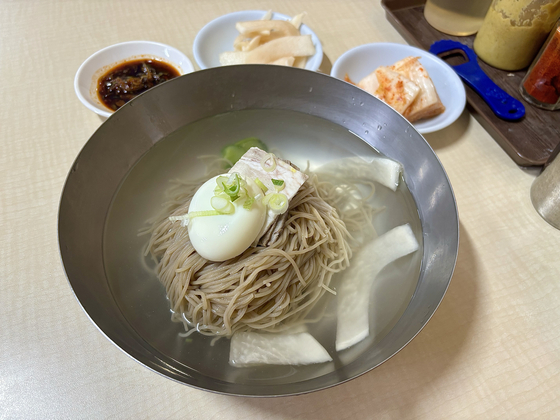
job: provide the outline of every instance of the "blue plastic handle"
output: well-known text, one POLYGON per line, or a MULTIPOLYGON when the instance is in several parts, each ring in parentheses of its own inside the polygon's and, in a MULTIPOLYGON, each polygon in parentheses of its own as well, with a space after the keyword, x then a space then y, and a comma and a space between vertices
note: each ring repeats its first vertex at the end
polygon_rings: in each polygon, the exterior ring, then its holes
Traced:
POLYGON ((462 50, 470 60, 465 63, 455 66, 451 66, 464 81, 482 97, 496 115, 502 119, 512 121, 520 119, 525 115, 525 108, 523 104, 505 92, 490 79, 478 65, 476 54, 472 49, 465 45, 456 41, 448 40, 441 40, 431 44, 430 51, 433 54, 438 55, 455 50, 462 50))

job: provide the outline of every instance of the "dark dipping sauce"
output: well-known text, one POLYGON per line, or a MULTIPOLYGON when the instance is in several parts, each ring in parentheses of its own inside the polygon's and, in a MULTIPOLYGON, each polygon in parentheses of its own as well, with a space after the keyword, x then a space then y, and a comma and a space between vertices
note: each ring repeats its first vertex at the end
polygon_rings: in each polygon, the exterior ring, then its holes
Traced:
POLYGON ((97 91, 101 102, 111 110, 116 110, 138 95, 155 86, 176 77, 180 75, 179 71, 167 63, 152 59, 139 59, 125 62, 114 67, 99 78, 97 91))

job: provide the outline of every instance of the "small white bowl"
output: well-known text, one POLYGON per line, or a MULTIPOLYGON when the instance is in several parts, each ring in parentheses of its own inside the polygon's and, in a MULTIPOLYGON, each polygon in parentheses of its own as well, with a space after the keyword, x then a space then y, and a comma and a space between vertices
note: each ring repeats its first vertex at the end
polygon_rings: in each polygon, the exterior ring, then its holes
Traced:
POLYGON ((408 45, 389 43, 373 43, 359 46, 344 53, 334 64, 331 71, 331 76, 343 80, 346 74, 356 83, 380 66, 388 66, 408 56, 420 57, 420 61, 430 76, 434 84, 442 102, 446 109, 444 113, 432 118, 417 121, 411 124, 422 134, 434 132, 442 129, 454 122, 464 110, 466 102, 466 95, 464 85, 453 69, 438 57, 426 51, 408 45))
POLYGON ((75 77, 74 86, 76 94, 82 103, 89 109, 101 116, 107 118, 114 112, 110 110, 102 104, 97 95, 97 84, 99 77, 112 67, 129 60, 148 58, 157 59, 171 65, 177 69, 181 75, 189 73, 194 71, 191 61, 180 51, 170 46, 156 42, 146 41, 131 41, 113 45, 105 48, 95 53, 85 60, 78 70, 75 77))
MULTIPOLYGON (((194 41, 193 50, 194 58, 200 69, 204 69, 221 66, 219 59, 219 55, 223 52, 234 50, 233 43, 239 33, 235 27, 237 22, 259 20, 265 15, 266 11, 252 10, 246 10, 232 13, 216 18, 204 26, 197 35, 194 41)), ((317 36, 308 26, 302 24, 299 32, 303 35, 310 35, 316 51, 314 55, 308 58, 304 68, 315 72, 321 64, 323 57, 322 45, 317 36)), ((271 15, 273 20, 291 20, 289 16, 275 12, 271 15)))

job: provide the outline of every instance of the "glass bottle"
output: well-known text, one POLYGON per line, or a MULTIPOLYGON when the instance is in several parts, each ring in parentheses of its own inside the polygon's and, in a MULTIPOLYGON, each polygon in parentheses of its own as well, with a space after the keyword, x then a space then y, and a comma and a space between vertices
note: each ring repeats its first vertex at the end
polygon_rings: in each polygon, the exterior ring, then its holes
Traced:
POLYGON ((473 47, 478 56, 488 64, 497 68, 510 71, 520 70, 528 66, 536 55, 553 26, 560 16, 560 0, 493 0, 483 23, 475 39, 473 47))
POLYGON ((476 33, 482 24, 484 18, 492 0, 464 0, 460 1, 454 0, 427 0, 424 9, 424 17, 431 26, 444 33, 457 36, 467 36, 476 33))
POLYGON ((551 32, 548 38, 523 79, 520 86, 520 91, 523 98, 528 102, 538 107, 550 110, 560 109, 560 20, 551 32))

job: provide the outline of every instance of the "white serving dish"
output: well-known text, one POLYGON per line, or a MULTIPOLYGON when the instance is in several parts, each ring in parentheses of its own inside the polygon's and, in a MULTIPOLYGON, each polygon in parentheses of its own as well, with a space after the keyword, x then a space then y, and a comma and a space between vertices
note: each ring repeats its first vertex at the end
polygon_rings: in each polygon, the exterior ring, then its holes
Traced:
POLYGON ((102 104, 97 95, 97 82, 100 76, 112 67, 128 60, 136 59, 149 58, 157 59, 171 65, 177 69, 181 75, 189 73, 194 71, 194 67, 188 57, 178 50, 168 45, 149 41, 130 41, 109 46, 95 53, 85 60, 79 68, 76 74, 74 82, 74 86, 76 94, 82 103, 89 109, 101 116, 107 118, 114 112, 102 104))
POLYGON ((380 66, 388 66, 408 56, 420 57, 420 61, 431 77, 442 102, 446 108, 445 112, 435 117, 414 122, 413 126, 422 134, 434 132, 442 129, 453 123, 463 112, 466 102, 466 95, 464 85, 453 69, 438 57, 426 51, 408 45, 389 43, 372 43, 356 47, 343 54, 334 64, 330 75, 343 81, 346 74, 355 84, 380 66))
MULTIPOLYGON (((247 10, 232 13, 221 16, 213 20, 204 26, 199 32, 194 40, 193 53, 196 62, 200 69, 204 69, 221 66, 219 56, 222 52, 234 50, 233 43, 236 38, 239 34, 235 27, 236 22, 259 20, 265 15, 266 11, 256 10, 247 10)), ((323 57, 323 52, 321 42, 315 33, 306 25, 301 24, 300 31, 302 35, 311 35, 312 40, 316 50, 315 54, 307 59, 305 69, 316 71, 321 64, 323 57)), ((291 17, 283 14, 274 12, 272 15, 272 20, 290 20, 291 17)))

